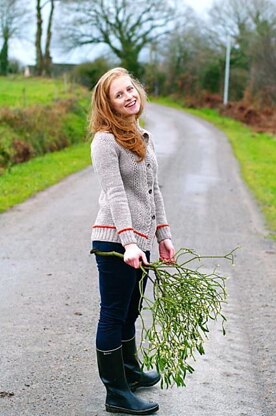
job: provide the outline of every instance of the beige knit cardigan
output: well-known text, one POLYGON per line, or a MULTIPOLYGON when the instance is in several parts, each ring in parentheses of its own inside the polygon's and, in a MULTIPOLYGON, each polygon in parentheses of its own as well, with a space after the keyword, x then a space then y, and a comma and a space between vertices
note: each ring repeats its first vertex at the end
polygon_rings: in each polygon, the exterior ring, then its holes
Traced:
POLYGON ((120 243, 124 246, 131 243, 135 243, 144 251, 151 250, 155 235, 158 242, 171 236, 170 228, 167 222, 163 200, 158 183, 158 165, 151 136, 144 128, 142 132, 147 148, 145 159, 141 162, 137 162, 137 156, 117 143, 112 133, 104 132, 96 132, 91 145, 91 154, 94 170, 98 176, 102 190, 100 194, 99 202, 100 208, 92 229, 92 240, 115 242, 120 243))

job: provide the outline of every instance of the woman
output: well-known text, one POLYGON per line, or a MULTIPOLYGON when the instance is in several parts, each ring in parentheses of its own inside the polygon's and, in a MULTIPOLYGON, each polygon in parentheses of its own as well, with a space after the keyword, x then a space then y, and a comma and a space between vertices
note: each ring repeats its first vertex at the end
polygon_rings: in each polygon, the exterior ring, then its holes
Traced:
POLYGON ((116 251, 124 254, 124 261, 115 257, 107 257, 96 255, 96 261, 98 266, 101 301, 100 317, 97 330, 96 343, 99 374, 107 390, 106 410, 114 413, 118 412, 141 415, 150 414, 158 410, 158 404, 139 399, 133 392, 136 388, 154 386, 161 377, 156 371, 142 372, 137 357, 135 338, 135 322, 139 314, 140 299, 139 282, 142 276, 140 263, 148 265, 152 244, 156 235, 159 246, 160 258, 166 261, 174 261, 174 252, 169 225, 167 223, 162 196, 158 185, 157 174, 157 162, 150 134, 139 126, 138 119, 144 109, 146 94, 139 82, 132 78, 124 68, 114 68, 103 75, 93 90, 90 126, 91 133, 95 133, 91 146, 93 166, 99 178, 102 190, 99 201, 100 208, 92 230, 93 249, 101 251, 116 251))

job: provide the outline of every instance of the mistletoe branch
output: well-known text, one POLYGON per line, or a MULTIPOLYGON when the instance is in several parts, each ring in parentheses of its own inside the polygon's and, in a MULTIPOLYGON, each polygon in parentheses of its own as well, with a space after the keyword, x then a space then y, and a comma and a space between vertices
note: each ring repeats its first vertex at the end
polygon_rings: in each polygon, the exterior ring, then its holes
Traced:
MULTIPOLYGON (((185 386, 186 374, 195 371, 191 365, 191 359, 195 360, 195 353, 205 354, 203 344, 209 331, 208 324, 210 320, 214 321, 221 317, 222 323, 222 331, 225 335, 224 325, 227 318, 222 314, 222 306, 226 301, 227 295, 225 286, 226 278, 215 271, 207 273, 196 268, 186 266, 194 261, 200 261, 204 259, 225 259, 233 264, 235 249, 223 256, 201 256, 191 249, 181 248, 176 254, 176 263, 168 263, 160 260, 146 265, 141 264, 142 278, 139 284, 141 296, 140 304, 142 329, 140 349, 142 357, 143 367, 148 369, 156 367, 161 375, 161 388, 174 385, 185 386), (143 281, 147 275, 152 285, 152 298, 147 297, 143 290, 143 281), (145 319, 143 315, 146 311, 150 312, 150 319, 145 319), (153 271, 155 278, 148 276, 149 271, 153 271), (182 256, 186 256, 185 261, 180 262, 182 256)), ((95 250, 90 251, 95 254, 106 256, 115 256, 123 260, 124 255, 116 252, 103 252, 95 250)))

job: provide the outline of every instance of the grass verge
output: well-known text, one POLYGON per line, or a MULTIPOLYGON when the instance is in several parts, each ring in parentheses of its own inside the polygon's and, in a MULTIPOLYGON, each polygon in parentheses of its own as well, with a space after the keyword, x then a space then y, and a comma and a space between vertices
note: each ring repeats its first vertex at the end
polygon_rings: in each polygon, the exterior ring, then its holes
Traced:
POLYGON ((90 143, 87 142, 74 145, 61 151, 49 153, 43 156, 33 159, 26 163, 15 165, 8 171, 3 174, 0 178, 0 213, 15 205, 22 202, 36 193, 56 183, 65 177, 82 169, 90 164, 90 143))
POLYGON ((42 104, 45 105, 51 104, 58 99, 78 98, 82 98, 84 89, 78 85, 69 83, 67 80, 35 77, 26 78, 22 76, 10 76, 6 77, 0 76, 0 91, 1 89, 0 102, 0 106, 7 106, 10 108, 25 108, 32 105, 42 104))
POLYGON ((239 122, 230 118, 219 115, 216 110, 206 108, 200 109, 188 109, 176 102, 168 98, 160 98, 151 100, 157 103, 185 111, 202 118, 212 123, 226 134, 232 146, 234 153, 240 164, 242 176, 257 200, 265 217, 268 227, 271 231, 271 237, 276 240, 276 144, 276 138, 264 133, 256 133, 246 126, 239 122))

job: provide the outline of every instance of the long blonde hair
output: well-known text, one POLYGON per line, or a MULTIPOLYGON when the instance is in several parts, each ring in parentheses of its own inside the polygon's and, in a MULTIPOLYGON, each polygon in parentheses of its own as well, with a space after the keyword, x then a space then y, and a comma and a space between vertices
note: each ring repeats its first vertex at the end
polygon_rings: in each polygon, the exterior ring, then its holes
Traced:
POLYGON ((141 133, 138 128, 137 124, 137 120, 143 111, 146 100, 146 93, 140 82, 133 78, 126 69, 119 67, 110 70, 101 77, 93 90, 92 96, 90 120, 89 123, 89 129, 92 134, 99 131, 107 131, 113 134, 117 142, 125 148, 130 150, 138 156, 140 162, 144 159, 146 152, 146 146, 141 133), (116 113, 112 108, 110 100, 110 87, 113 80, 125 75, 129 76, 133 85, 137 90, 140 97, 140 110, 135 116, 135 121, 131 120, 116 113))

